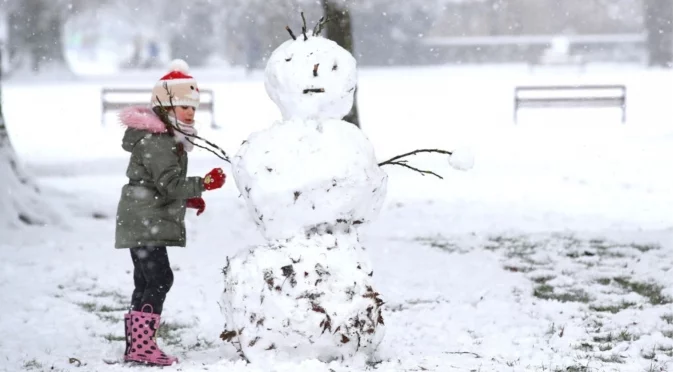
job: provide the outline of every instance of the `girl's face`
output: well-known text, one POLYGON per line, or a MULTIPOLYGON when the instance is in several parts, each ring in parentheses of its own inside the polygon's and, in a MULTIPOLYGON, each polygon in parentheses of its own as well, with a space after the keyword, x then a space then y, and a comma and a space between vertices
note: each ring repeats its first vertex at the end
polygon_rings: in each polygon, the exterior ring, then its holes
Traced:
POLYGON ((189 125, 193 125, 194 123, 195 108, 191 106, 176 106, 175 109, 176 119, 179 121, 189 125))

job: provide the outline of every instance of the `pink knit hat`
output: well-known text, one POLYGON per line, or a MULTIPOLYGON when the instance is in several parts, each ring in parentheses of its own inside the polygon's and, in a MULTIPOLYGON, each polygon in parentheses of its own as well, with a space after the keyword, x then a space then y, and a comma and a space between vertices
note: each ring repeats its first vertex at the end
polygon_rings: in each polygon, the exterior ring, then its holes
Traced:
POLYGON ((152 92, 152 107, 159 106, 163 106, 167 107, 171 105, 170 95, 172 95, 172 106, 191 106, 198 109, 200 99, 200 95, 196 80, 188 74, 189 66, 184 60, 178 59, 174 59, 170 65, 169 72, 160 79, 155 85, 152 92))

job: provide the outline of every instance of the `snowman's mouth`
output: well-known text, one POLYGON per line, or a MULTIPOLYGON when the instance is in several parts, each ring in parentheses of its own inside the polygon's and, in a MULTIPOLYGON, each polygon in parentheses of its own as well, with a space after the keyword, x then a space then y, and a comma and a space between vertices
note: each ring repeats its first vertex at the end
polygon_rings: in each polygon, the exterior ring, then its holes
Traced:
POLYGON ((325 89, 323 88, 308 88, 303 90, 303 94, 316 93, 324 93, 325 91, 325 89))

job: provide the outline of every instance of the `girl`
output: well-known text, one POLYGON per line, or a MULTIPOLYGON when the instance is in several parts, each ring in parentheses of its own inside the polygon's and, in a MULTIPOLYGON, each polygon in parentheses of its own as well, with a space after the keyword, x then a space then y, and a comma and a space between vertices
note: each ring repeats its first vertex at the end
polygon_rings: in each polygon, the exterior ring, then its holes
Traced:
POLYGON ((126 174, 129 180, 127 184, 123 186, 117 212, 115 248, 129 248, 134 268, 133 276, 135 288, 132 295, 130 312, 125 315, 126 348, 123 360, 158 365, 172 365, 178 358, 164 354, 156 345, 156 335, 165 298, 173 283, 173 274, 170 266, 166 246, 186 246, 186 236, 184 220, 186 208, 197 209, 197 216, 205 210, 205 202, 201 197, 202 191, 217 189, 223 186, 226 177, 221 168, 215 168, 204 177, 187 177, 187 155, 195 147, 189 136, 195 134, 194 115, 199 103, 199 90, 195 80, 187 74, 187 64, 180 59, 171 63, 171 71, 160 79, 152 90, 151 108, 143 107, 128 107, 119 114, 122 124, 127 127, 122 143, 123 149, 131 154, 126 174))

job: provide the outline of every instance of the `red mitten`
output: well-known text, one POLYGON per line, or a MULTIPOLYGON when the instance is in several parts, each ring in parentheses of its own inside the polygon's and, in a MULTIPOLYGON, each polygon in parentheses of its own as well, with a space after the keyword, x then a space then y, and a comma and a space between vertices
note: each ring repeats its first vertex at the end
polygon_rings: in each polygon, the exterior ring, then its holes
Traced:
POLYGON ((221 168, 215 168, 208 173, 205 177, 203 181, 204 187, 207 190, 212 190, 220 188, 225 184, 226 176, 221 168))
POLYGON ((203 198, 199 197, 195 198, 193 198, 187 199, 186 206, 188 208, 197 209, 197 211, 196 215, 198 216, 204 212, 206 207, 206 204, 203 198))

